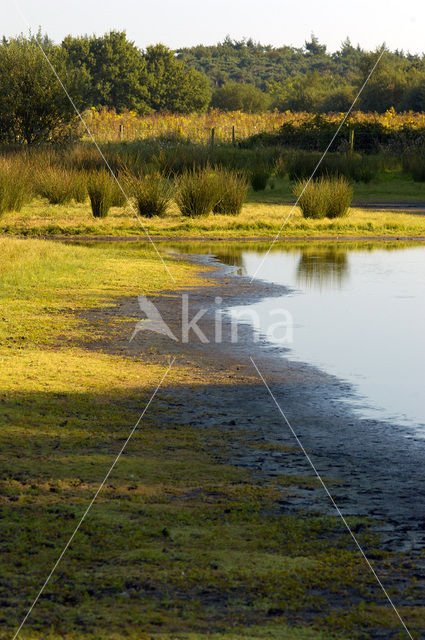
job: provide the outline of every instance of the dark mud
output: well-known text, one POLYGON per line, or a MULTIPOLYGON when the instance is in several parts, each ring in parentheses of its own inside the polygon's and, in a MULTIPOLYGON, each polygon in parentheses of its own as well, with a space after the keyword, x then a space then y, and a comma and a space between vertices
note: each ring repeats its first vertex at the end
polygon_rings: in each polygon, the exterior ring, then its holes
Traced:
MULTIPOLYGON (((223 341, 218 344, 213 341, 217 295, 223 299, 222 307, 245 305, 266 297, 281 296, 288 291, 284 287, 251 281, 217 262, 212 256, 189 256, 195 263, 216 267, 205 274, 210 285, 188 290, 191 318, 200 310, 207 310, 198 324, 210 341, 204 345, 192 332, 187 345, 151 331, 141 331, 129 342, 136 322, 144 317, 136 299, 120 299, 115 307, 91 310, 87 318, 92 322, 129 319, 120 323, 120 334, 115 340, 94 342, 90 348, 166 363, 175 355, 180 365, 201 369, 205 385, 171 387, 162 389, 167 409, 162 419, 164 423, 183 423, 203 427, 219 426, 229 432, 244 432, 247 446, 241 445, 240 437, 232 448, 229 461, 253 471, 261 479, 266 481, 280 474, 314 478, 315 474, 252 365, 250 355, 255 361, 283 410, 344 516, 373 517, 384 549, 420 554, 425 538, 425 439, 416 438, 409 429, 389 422, 361 418, 342 401, 354 393, 348 384, 309 365, 288 361, 284 349, 272 347, 261 339, 256 343, 251 325, 240 325, 237 344, 230 341, 230 318, 223 322, 223 341)), ((287 514, 308 510, 335 515, 335 510, 322 486, 308 486, 301 484, 282 491, 281 509, 287 514)), ((174 334, 181 334, 181 292, 171 291, 151 299, 174 334)))

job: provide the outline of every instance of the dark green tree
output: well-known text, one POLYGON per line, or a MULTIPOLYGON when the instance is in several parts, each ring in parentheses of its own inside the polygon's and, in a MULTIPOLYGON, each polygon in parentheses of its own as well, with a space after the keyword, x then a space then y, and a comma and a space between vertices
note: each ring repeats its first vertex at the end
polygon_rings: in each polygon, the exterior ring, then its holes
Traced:
POLYGON ((332 90, 323 98, 320 110, 326 113, 333 112, 341 112, 345 113, 349 110, 353 103, 357 94, 356 88, 350 85, 342 85, 332 90))
MULTIPOLYGON (((361 86, 373 65, 376 54, 364 51, 358 46, 353 46, 348 38, 343 41, 339 50, 333 53, 328 53, 325 46, 313 35, 303 48, 284 46, 278 48, 248 40, 236 41, 227 36, 223 42, 210 46, 201 45, 177 51, 177 57, 185 61, 187 65, 207 74, 212 85, 218 88, 231 82, 250 84, 272 94, 272 103, 282 108, 304 108, 316 111, 331 109, 345 111, 351 98, 361 86)), ((366 110, 384 111, 392 106, 397 110, 411 108, 423 108, 420 95, 425 73, 425 56, 414 55, 401 51, 387 52, 379 64, 356 107, 366 110)))
POLYGON ((305 43, 305 48, 308 53, 313 56, 321 56, 326 54, 326 45, 320 44, 318 38, 313 34, 311 34, 311 41, 305 43))
POLYGON ((149 97, 149 104, 155 111, 190 112, 205 111, 210 101, 211 93, 209 80, 204 74, 192 68, 187 68, 184 62, 177 59, 172 51, 163 45, 160 44, 148 47, 144 57, 147 67, 147 86, 149 97))
MULTIPOLYGON (((409 88, 409 79, 406 66, 405 61, 386 50, 384 54, 378 63, 372 75, 368 81, 363 91, 359 100, 359 108, 365 111, 375 111, 381 113, 392 107, 398 109, 403 100, 403 96, 409 88)), ((365 53, 362 57, 360 64, 360 75, 359 84, 362 85, 369 75, 381 51, 377 51, 372 53, 365 53)))
POLYGON ((329 81, 326 85, 322 79, 321 75, 317 72, 308 72, 304 75, 300 75, 290 79, 285 83, 281 85, 277 84, 272 85, 268 88, 272 98, 272 106, 282 111, 288 110, 299 111, 312 111, 316 112, 321 110, 324 99, 328 94, 330 90, 329 81))
POLYGON ((406 91, 401 102, 400 106, 401 110, 406 111, 425 112, 425 76, 423 76, 421 80, 416 84, 406 91))
POLYGON ((100 37, 92 36, 75 37, 67 36, 62 43, 62 47, 66 52, 69 58, 76 67, 86 69, 91 78, 91 85, 85 97, 86 107, 93 106, 104 106, 115 109, 118 113, 130 108, 142 114, 149 112, 149 93, 147 87, 147 68, 143 53, 137 48, 135 44, 127 39, 125 32, 117 31, 112 31, 100 37))
POLYGON ((43 54, 42 47, 78 109, 83 105, 83 97, 88 85, 88 74, 82 69, 76 69, 70 64, 65 51, 60 47, 54 45, 50 40, 39 33, 35 36, 4 39, 0 45, 0 140, 7 142, 24 142, 32 144, 59 139, 65 135, 69 124, 75 122, 76 114, 74 109, 43 54))

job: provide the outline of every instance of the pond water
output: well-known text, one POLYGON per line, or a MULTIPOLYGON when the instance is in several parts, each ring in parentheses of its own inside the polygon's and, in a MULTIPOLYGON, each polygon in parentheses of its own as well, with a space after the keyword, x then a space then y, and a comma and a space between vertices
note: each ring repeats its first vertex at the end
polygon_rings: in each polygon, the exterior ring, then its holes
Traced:
MULTIPOLYGON (((425 246, 405 245, 315 245, 310 244, 280 247, 269 253, 256 277, 268 282, 285 285, 293 291, 282 297, 266 299, 251 306, 259 318, 258 332, 266 336, 270 322, 277 322, 269 313, 274 309, 285 309, 291 314, 293 321, 293 341, 286 346, 285 357, 308 363, 351 383, 357 399, 351 402, 362 415, 379 419, 390 419, 400 424, 416 426, 425 434, 425 246)), ((216 254, 219 259, 236 266, 245 274, 253 276, 264 258, 265 249, 246 246, 223 251, 222 245, 216 254)))

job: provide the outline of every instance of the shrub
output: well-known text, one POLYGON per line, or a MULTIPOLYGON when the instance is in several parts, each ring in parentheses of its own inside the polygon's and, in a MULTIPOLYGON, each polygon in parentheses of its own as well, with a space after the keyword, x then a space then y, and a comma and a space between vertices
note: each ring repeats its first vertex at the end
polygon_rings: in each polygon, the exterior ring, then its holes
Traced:
POLYGON ((1 158, 0 161, 0 215, 9 211, 20 211, 24 203, 30 200, 31 194, 31 186, 29 176, 28 168, 23 162, 1 158))
POLYGON ((219 197, 217 193, 217 178, 209 167, 202 169, 194 169, 184 172, 177 181, 176 186, 176 194, 175 199, 182 215, 189 217, 195 217, 209 214, 218 201, 219 197))
POLYGON ((170 200, 170 191, 166 182, 160 173, 156 172, 152 174, 138 177, 127 175, 125 180, 128 190, 129 195, 135 198, 136 203, 139 214, 144 217, 161 216, 166 215, 170 200))
MULTIPOLYGON (((388 124, 388 118, 386 114, 379 115, 375 113, 357 113, 350 117, 339 131, 332 144, 331 151, 347 147, 350 133, 350 129, 354 131, 354 146, 357 151, 372 153, 378 152, 382 147, 408 142, 423 134, 423 126, 413 128, 411 124, 407 122, 408 114, 402 114, 395 118, 391 118, 392 124, 388 124)), ((333 138, 341 119, 339 114, 308 113, 308 111, 287 113, 278 132, 274 133, 257 133, 247 139, 247 143, 253 147, 260 145, 288 147, 310 151, 319 151, 324 150, 333 138)))
POLYGON ((248 190, 248 184, 245 176, 232 171, 222 169, 216 172, 217 194, 218 200, 212 209, 214 213, 233 215, 237 215, 241 212, 248 190))
POLYGON ((91 204, 93 216, 97 218, 102 218, 106 217, 111 206, 113 206, 116 184, 114 184, 114 180, 109 172, 103 169, 99 171, 93 171, 88 175, 87 184, 87 189, 91 204))
POLYGON ((322 177, 314 181, 307 182, 303 181, 298 182, 294 188, 294 193, 299 200, 299 205, 303 215, 306 218, 333 218, 342 217, 348 215, 350 205, 353 193, 352 187, 345 178, 341 177, 335 178, 326 178, 322 177))
POLYGON ((225 111, 242 111, 245 113, 255 113, 264 112, 269 105, 270 100, 268 95, 253 85, 239 82, 228 82, 223 86, 215 90, 212 96, 211 103, 211 107, 217 109, 225 111))
POLYGON ((254 191, 258 191, 265 190, 267 186, 268 181, 270 177, 270 170, 265 167, 259 167, 255 169, 251 172, 250 180, 251 184, 254 191))

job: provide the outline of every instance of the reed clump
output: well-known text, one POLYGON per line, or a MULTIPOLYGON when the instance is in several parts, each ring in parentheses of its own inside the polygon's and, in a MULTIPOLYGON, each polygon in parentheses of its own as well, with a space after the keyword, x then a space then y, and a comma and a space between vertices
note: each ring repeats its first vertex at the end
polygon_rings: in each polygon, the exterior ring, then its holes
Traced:
POLYGON ((208 215, 217 204, 219 197, 217 193, 217 179, 215 174, 209 166, 205 168, 188 170, 183 172, 181 176, 177 179, 175 184, 176 188, 175 197, 176 202, 182 215, 188 217, 196 217, 208 215))
POLYGON ((353 189, 351 185, 344 177, 330 178, 321 177, 316 180, 297 182, 294 188, 294 195, 300 199, 298 203, 302 213, 303 217, 316 219, 327 218, 340 218, 348 215, 353 193, 353 189))

